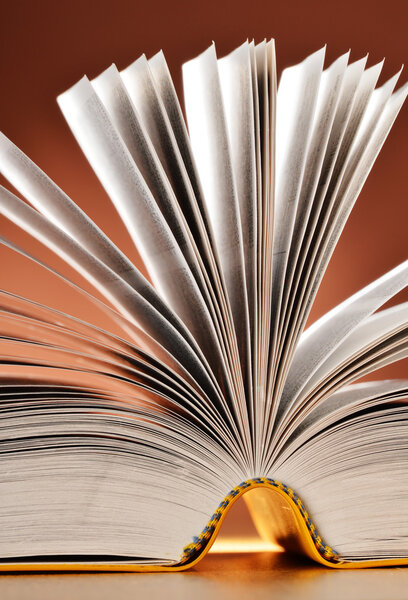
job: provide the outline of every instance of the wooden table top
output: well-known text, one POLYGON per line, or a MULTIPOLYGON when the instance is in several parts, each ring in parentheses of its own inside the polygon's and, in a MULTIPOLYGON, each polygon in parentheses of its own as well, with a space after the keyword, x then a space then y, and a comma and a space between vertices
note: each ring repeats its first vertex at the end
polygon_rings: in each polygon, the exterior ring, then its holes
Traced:
POLYGON ((225 600, 266 599, 289 599, 361 600, 408 599, 408 568, 391 568, 344 571, 327 569, 304 559, 292 557, 281 552, 249 552, 245 553, 211 553, 192 570, 179 573, 138 573, 111 574, 106 573, 4 574, 0 576, 0 600, 49 600, 83 600, 118 600, 130 598, 165 599, 169 598, 203 600, 221 599, 225 600))

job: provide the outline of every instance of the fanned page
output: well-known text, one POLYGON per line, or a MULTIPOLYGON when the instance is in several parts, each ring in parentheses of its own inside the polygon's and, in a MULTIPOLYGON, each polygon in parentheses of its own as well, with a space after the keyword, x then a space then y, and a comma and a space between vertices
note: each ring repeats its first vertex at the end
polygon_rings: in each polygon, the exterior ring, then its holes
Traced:
POLYGON ((334 566, 408 564, 408 524, 406 518, 408 491, 408 380, 366 381, 367 374, 408 356, 408 304, 392 301, 408 284, 408 260, 383 274, 305 329, 305 325, 328 262, 364 182, 408 93, 406 85, 394 91, 400 73, 376 88, 383 63, 366 68, 366 58, 350 63, 348 53, 326 66, 324 47, 282 73, 278 84, 274 41, 247 41, 226 56, 219 58, 214 44, 183 66, 184 115, 162 51, 148 60, 144 55, 121 71, 113 64, 91 81, 85 76, 57 99, 72 132, 119 215, 147 270, 147 278, 99 226, 5 135, 0 133, 0 170, 12 188, 0 187, 0 239, 2 258, 11 253, 43 270, 66 291, 67 304, 64 312, 36 302, 35 288, 27 299, 8 289, 0 290, 0 568, 177 569, 191 566, 208 550, 229 506, 249 489, 266 488, 245 496, 261 534, 289 547, 297 538, 299 548, 323 564, 334 566), (72 294, 107 318, 103 328, 69 313, 72 294), (40 244, 71 269, 60 271, 39 252, 40 244), (16 243, 10 222, 28 234, 16 243))

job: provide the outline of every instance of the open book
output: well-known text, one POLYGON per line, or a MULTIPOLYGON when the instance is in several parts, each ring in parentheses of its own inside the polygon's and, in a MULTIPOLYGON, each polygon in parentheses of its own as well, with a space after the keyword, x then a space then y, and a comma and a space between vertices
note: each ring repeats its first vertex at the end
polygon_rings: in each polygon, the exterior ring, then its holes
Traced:
POLYGON ((325 565, 348 566, 408 563, 408 380, 357 382, 363 375, 408 355, 408 303, 381 308, 408 284, 408 261, 396 267, 336 307, 304 331, 317 290, 351 209, 407 94, 407 85, 394 92, 398 75, 376 89, 382 63, 366 69, 366 58, 350 63, 346 53, 324 70, 324 48, 284 71, 277 87, 274 42, 246 43, 219 60, 214 45, 183 67, 185 120, 162 52, 148 60, 143 56, 120 73, 113 65, 92 81, 84 77, 57 100, 76 139, 117 210, 146 266, 148 280, 109 238, 47 175, 2 134, 0 141, 0 171, 22 198, 2 186, 0 194, 1 244, 49 270, 67 290, 66 314, 7 291, 0 291, 0 381, 0 568, 182 569, 192 565, 208 550, 229 506, 245 492, 250 510, 260 534, 285 546, 300 549, 325 565), (105 299, 104 303, 40 260, 39 241, 81 274, 105 299), (70 316, 69 289, 106 314, 106 330, 70 316), (37 243, 27 248, 7 238, 6 218, 33 236, 37 243))

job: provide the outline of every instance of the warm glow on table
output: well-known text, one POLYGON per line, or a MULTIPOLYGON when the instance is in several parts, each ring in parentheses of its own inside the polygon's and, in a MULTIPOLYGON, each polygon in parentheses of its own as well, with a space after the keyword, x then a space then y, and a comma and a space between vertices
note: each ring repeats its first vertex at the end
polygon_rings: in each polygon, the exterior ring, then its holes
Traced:
POLYGON ((216 539, 210 551, 212 553, 240 553, 263 552, 282 552, 283 548, 277 544, 272 543, 258 538, 244 538, 232 537, 230 538, 224 538, 216 539))

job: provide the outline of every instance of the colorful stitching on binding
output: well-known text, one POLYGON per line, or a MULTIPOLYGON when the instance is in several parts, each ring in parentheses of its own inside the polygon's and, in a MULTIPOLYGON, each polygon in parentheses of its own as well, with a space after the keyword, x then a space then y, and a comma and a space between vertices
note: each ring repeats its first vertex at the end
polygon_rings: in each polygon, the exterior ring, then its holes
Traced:
POLYGON ((223 513, 233 499, 243 490, 259 484, 268 485, 278 488, 286 493, 297 505, 310 533, 314 543, 320 555, 327 560, 334 563, 339 562, 339 556, 333 549, 323 542, 322 538, 318 534, 302 501, 292 489, 278 481, 267 478, 255 478, 246 481, 235 487, 222 501, 204 529, 198 537, 194 537, 192 542, 183 549, 183 553, 180 560, 177 564, 181 565, 196 559, 205 548, 215 530, 218 523, 223 513))

